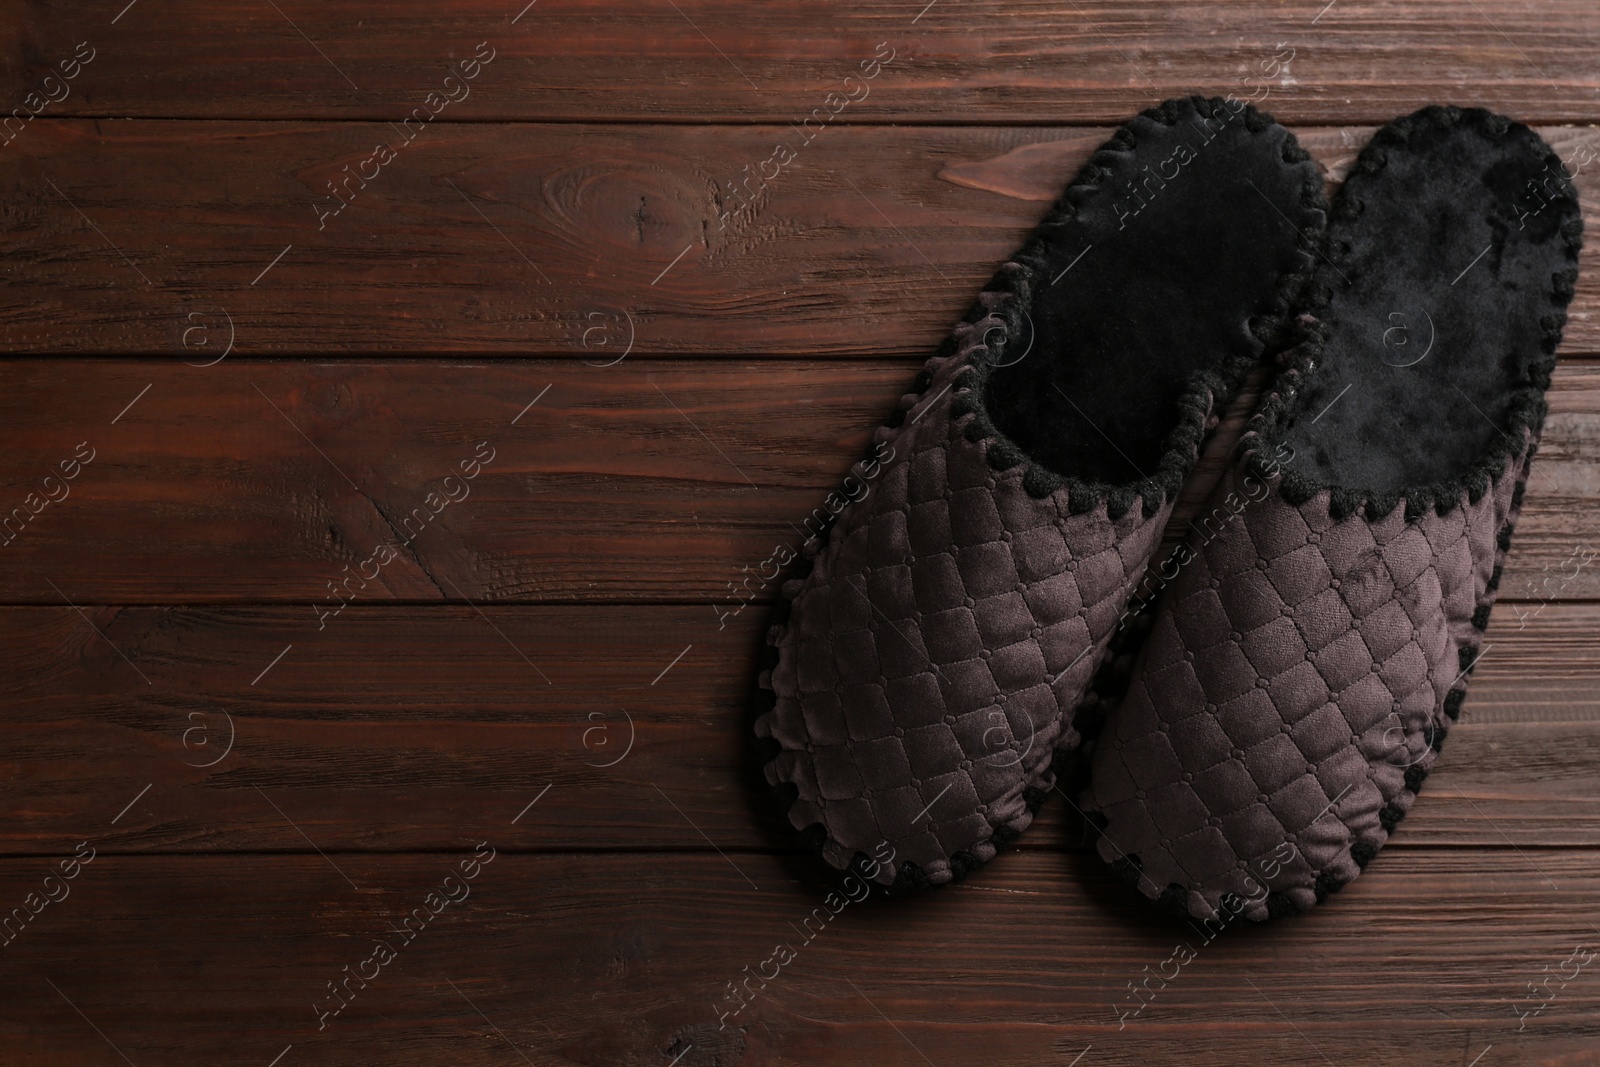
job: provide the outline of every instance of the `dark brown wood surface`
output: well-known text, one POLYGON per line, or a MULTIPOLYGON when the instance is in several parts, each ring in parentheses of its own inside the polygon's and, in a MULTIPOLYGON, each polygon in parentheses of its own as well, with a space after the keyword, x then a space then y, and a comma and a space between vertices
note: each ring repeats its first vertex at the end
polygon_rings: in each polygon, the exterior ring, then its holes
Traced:
MULTIPOLYGON (((507 841, 531 849, 702 848, 701 832, 724 848, 795 848, 749 783, 745 732, 753 653, 765 623, 765 609, 753 606, 723 627, 705 606, 473 607, 352 606, 320 631, 309 608, 48 608, 0 610, 0 646, 10 733, 0 800, 13 817, 0 827, 0 853, 47 851, 72 844, 86 813, 133 807, 96 837, 106 851, 297 851, 310 839, 328 850, 454 848, 467 813, 495 811, 509 818, 548 786, 537 823, 507 841)), ((1593 753, 1600 744, 1600 696, 1588 681, 1600 668, 1600 607, 1589 603, 1500 604, 1465 712, 1415 814, 1402 827, 1399 844, 1499 847, 1600 846, 1600 799, 1593 785, 1593 753)), ((1081 842, 1065 798, 1055 797, 1022 847, 1075 847, 1081 842)))
MULTIPOLYGON (((574 360, 511 364, 260 362, 229 359, 201 369, 177 361, 15 361, 0 399, 0 521, 85 441, 95 457, 69 485, 69 495, 12 527, 0 554, 0 577, 15 603, 290 602, 307 606, 329 599, 327 584, 359 571, 382 542, 409 538, 408 551, 384 566, 363 596, 415 600, 701 602, 708 617, 771 593, 742 583, 778 546, 799 547, 805 518, 843 478, 915 373, 915 361, 644 361, 595 368, 574 360), (462 498, 428 521, 402 525, 481 443, 494 453, 462 498)), ((1504 582, 1507 595, 1534 600, 1600 597, 1600 481, 1600 362, 1571 358, 1559 367, 1549 399, 1552 410, 1504 582)), ((1185 492, 1172 532, 1175 537, 1200 509, 1255 396, 1241 396, 1185 492)))
MULTIPOLYGON (((520 855, 508 849, 505 814, 495 809, 463 814, 461 854, 152 857, 97 856, 6 950, 8 1012, 30 1024, 8 1034, 8 1055, 26 1063, 267 1063, 288 1049, 281 1063, 620 1064, 657 1067, 694 1045, 682 1062, 795 1064, 1064 1063, 1142 1064, 1246 1061, 1271 1067, 1330 1062, 1467 1062, 1489 1044, 1497 1064, 1591 1064, 1599 1035, 1600 992, 1583 969, 1526 1021, 1527 985, 1563 971, 1577 941, 1597 939, 1589 920, 1600 856, 1588 849, 1526 855, 1433 848, 1386 854, 1332 906, 1295 923, 1206 941, 1204 930, 1152 919, 1092 857, 1058 852, 1011 855, 986 878, 903 906, 822 902, 842 884, 798 874, 786 858, 764 854, 520 855), (394 931, 482 842, 495 854, 408 943, 394 931), (747 1007, 723 1028, 720 1013, 736 1007, 727 985, 761 973, 779 943, 795 956, 765 987, 752 978, 747 1007), (395 955, 365 986, 352 979, 343 1011, 326 985, 362 971, 382 938, 395 955), (1193 955, 1165 987, 1152 979, 1142 1012, 1127 985, 1173 971, 1176 945, 1193 955)), ((4 862, 19 893, 48 870, 40 857, 4 862)))
MULTIPOLYGON (((787 126, 446 124, 429 128, 361 187, 374 147, 403 141, 391 123, 83 121, 40 117, 0 151, 0 185, 12 214, 0 342, 9 352, 137 354, 204 364, 230 348, 238 357, 452 353, 499 357, 556 356, 603 365, 622 356, 927 357, 1004 258, 1012 253, 1111 128, 843 126, 820 135, 753 200, 736 200, 728 187, 796 136, 787 126)), ((1590 242, 1567 329, 1567 353, 1600 353, 1600 254, 1590 242)), ((1600 131, 1547 126, 1542 131, 1572 168, 1586 204, 1600 203, 1600 131)), ((1372 131, 1370 127, 1299 128, 1298 134, 1332 179, 1340 178, 1372 131)))
POLYGON ((1378 122, 1431 102, 1485 103, 1533 121, 1586 121, 1593 117, 1600 36, 1589 0, 1475 0, 1457 5, 1427 0, 1189 0, 1078 0, 979 6, 957 0, 777 0, 753 4, 734 0, 453 0, 401 0, 376 7, 305 0, 138 1, 105 4, 31 4, 1 30, 8 95, 23 96, 86 41, 97 52, 50 113, 90 116, 399 119, 436 91, 466 97, 446 105, 435 121, 500 120, 801 121, 886 44, 894 57, 837 121, 999 124, 1030 122, 1122 122, 1133 105, 1196 92, 1254 98, 1293 123, 1378 122), (486 41, 496 57, 465 87, 446 87, 443 78, 486 41), (1267 63, 1290 48, 1292 61, 1267 63))
MULTIPOLYGON (((1115 123, 1171 94, 1236 94, 1283 118, 1337 184, 1375 125, 1430 101, 1491 106, 1537 126, 1576 174, 1592 229, 1600 196, 1600 15, 1590 0, 883 2, 536 0, 314 4, 299 0, 40 0, 0 17, 0 1064, 28 1065, 918 1065, 1600 1065, 1600 298, 1595 241, 1585 255, 1541 452, 1464 714, 1415 810, 1364 876, 1313 915, 1218 937, 1159 917, 1115 883, 1063 795, 1053 795, 1018 849, 959 886, 904 902, 833 903, 848 886, 807 857, 751 784, 746 703, 772 589, 737 589, 840 480, 921 362, 1115 123), (834 93, 865 85, 745 207, 732 188, 834 93), (347 606, 329 589, 398 539, 409 542, 347 606), (734 1015, 729 986, 767 969, 779 942, 796 955, 734 1015), (461 499, 418 513, 465 460, 477 467, 461 499), (378 938, 395 956, 364 981, 378 938)), ((1247 390, 1211 444, 1167 537, 1196 515, 1255 394, 1247 390)))

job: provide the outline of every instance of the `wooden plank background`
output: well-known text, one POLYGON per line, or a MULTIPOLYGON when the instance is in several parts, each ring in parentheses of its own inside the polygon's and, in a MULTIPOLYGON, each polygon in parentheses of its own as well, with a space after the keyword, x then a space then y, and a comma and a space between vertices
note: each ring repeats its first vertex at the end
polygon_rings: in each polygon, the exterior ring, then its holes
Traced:
MULTIPOLYGON (((95 457, 69 485, 68 495, 16 529, 0 554, 0 575, 20 603, 314 602, 397 532, 397 524, 485 441, 495 457, 468 486, 469 495, 416 532, 407 554, 384 566, 366 596, 432 600, 458 595, 497 601, 739 601, 728 591, 779 545, 799 546, 802 520, 846 474, 914 374, 906 362, 627 361, 604 369, 578 363, 507 364, 247 362, 230 360, 199 370, 175 361, 14 361, 0 403, 0 450, 12 459, 0 473, 0 498, 9 514, 85 441, 95 457)), ((1572 359, 1559 366, 1551 393, 1549 427, 1505 578, 1508 593, 1529 599, 1600 594, 1600 565, 1565 564, 1600 524, 1600 363, 1572 359)), ((1201 504, 1254 397, 1243 396, 1183 496, 1174 537, 1201 504)))
POLYGON ((1600 82, 1600 29, 1588 0, 1336 0, 1204 0, 1177 4, 1154 0, 1036 0, 979 6, 950 0, 775 0, 755 5, 732 0, 650 0, 626 6, 607 0, 469 0, 399 0, 382 6, 317 4, 311 0, 240 0, 222 7, 200 0, 172 0, 153 15, 136 7, 113 23, 119 5, 36 4, 6 27, 7 89, 19 97, 82 40, 97 50, 82 83, 51 112, 99 117, 398 118, 440 90, 453 62, 488 42, 496 57, 440 120, 799 121, 884 41, 895 56, 849 121, 994 125, 1047 121, 1121 123, 1132 106, 1190 92, 1238 89, 1241 98, 1268 90, 1274 109, 1292 122, 1380 122, 1448 96, 1483 102, 1532 121, 1589 121, 1600 82), (1259 65, 1286 44, 1296 50, 1287 70, 1259 65))
MULTIPOLYGON (((742 212, 728 187, 797 135, 788 126, 448 125, 430 128, 350 198, 340 214, 326 185, 360 169, 378 145, 402 140, 390 123, 36 120, 5 151, 25 152, 0 174, 14 219, 8 283, 16 295, 0 313, 0 340, 11 352, 133 354, 207 363, 224 350, 246 357, 267 354, 557 356, 602 366, 622 356, 925 358, 1112 127, 843 127, 824 131, 742 212)), ((1545 126, 1542 131, 1574 169, 1591 224, 1600 201, 1600 130, 1545 126)), ((1586 251, 1566 339, 1568 353, 1600 353, 1600 290, 1593 242, 1586 251)), ((1372 127, 1296 128, 1331 179, 1341 179, 1372 127)))
MULTIPOLYGON (((1590 0, 817 2, 546 0, 361 3, 40 0, 0 24, 0 224, 0 521, 0 918, 0 1060, 20 1064, 890 1064, 1600 1064, 1600 919, 1600 643, 1600 544, 1600 285, 1591 241, 1550 399, 1552 414, 1470 699, 1419 805, 1365 876, 1311 916, 1220 937, 1160 918, 1114 883, 1063 797, 1054 796, 1017 850, 960 886, 908 901, 824 904, 843 884, 800 851, 750 782, 747 700, 771 591, 734 592, 848 469, 923 359, 1109 130, 1138 109, 1190 91, 1251 98, 1291 125, 1335 185, 1376 125, 1428 102, 1491 106, 1537 126, 1575 172, 1591 226, 1600 200, 1600 17, 1590 0), (470 457, 479 473, 347 607, 329 593, 470 457), (732 188, 876 54, 875 75, 747 204, 732 188), (496 853, 413 941, 395 930, 465 859, 496 853), (762 970, 779 942, 796 954, 736 1015, 728 986, 762 970), (12 511, 76 456, 67 494, 19 520, 12 511), (377 938, 398 948, 378 977, 330 990, 370 959, 377 938)), ((1180 536, 1253 400, 1249 392, 1223 424, 1168 533, 1180 536)))

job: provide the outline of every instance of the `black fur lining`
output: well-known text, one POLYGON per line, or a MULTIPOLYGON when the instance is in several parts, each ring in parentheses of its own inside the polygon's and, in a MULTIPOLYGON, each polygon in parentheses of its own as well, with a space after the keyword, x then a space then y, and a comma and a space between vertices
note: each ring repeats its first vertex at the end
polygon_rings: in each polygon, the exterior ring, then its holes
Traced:
MULTIPOLYGON (((1546 146, 1546 167, 1554 167, 1561 199, 1571 201, 1574 217, 1560 227, 1568 269, 1553 275, 1547 295, 1549 309, 1540 319, 1540 353, 1529 361, 1530 383, 1513 390, 1504 428, 1465 472, 1449 478, 1392 491, 1333 485, 1298 470, 1280 469, 1276 488, 1283 500, 1297 508, 1328 490, 1330 516, 1341 519, 1361 509, 1369 522, 1383 518, 1404 500, 1407 520, 1418 519, 1430 509, 1444 516, 1465 500, 1478 501, 1491 485, 1518 469, 1511 460, 1532 456, 1547 412, 1545 397, 1573 293, 1582 241, 1582 220, 1576 209, 1577 195, 1558 156, 1546 146)), ((1283 359, 1284 368, 1248 423, 1235 455, 1265 481, 1275 473, 1270 461, 1305 406, 1300 390, 1320 364, 1329 329, 1317 319, 1331 302, 1339 274, 1336 262, 1321 258, 1308 288, 1305 310, 1297 317, 1294 343, 1283 359)), ((1390 149, 1403 145, 1421 128, 1473 127, 1496 139, 1522 125, 1483 109, 1429 106, 1381 128, 1361 152, 1335 204, 1332 219, 1343 222, 1362 213, 1365 186, 1386 168, 1390 149)), ((1501 532, 1502 551, 1509 546, 1510 526, 1501 532)), ((1327 256, 1338 255, 1330 238, 1327 256)))
MULTIPOLYGON (((1291 305, 1314 276, 1316 246, 1327 207, 1320 178, 1309 178, 1302 186, 1297 239, 1307 262, 1302 270, 1284 275, 1274 307, 1249 323, 1255 349, 1193 374, 1179 401, 1180 419, 1167 436, 1156 474, 1120 485, 1069 477, 1034 460, 992 421, 984 401, 989 379, 998 367, 1006 366, 1009 349, 1027 335, 1023 325, 1047 260, 1046 232, 1074 218, 1083 202, 1101 192, 1103 168, 1114 156, 1131 155, 1140 142, 1131 125, 1120 128, 1091 156, 1090 161, 1067 187, 1021 249, 996 272, 985 292, 991 299, 975 301, 964 321, 970 324, 997 315, 1004 321, 996 339, 986 345, 986 358, 975 358, 963 369, 952 405, 952 417, 969 420, 962 429, 969 442, 989 442, 989 463, 1000 471, 1024 464, 1023 483, 1030 495, 1043 498, 1066 486, 1070 513, 1081 514, 1107 503, 1109 518, 1118 519, 1138 500, 1147 519, 1178 495, 1208 434, 1207 418, 1227 405, 1266 350, 1279 346, 1290 336, 1291 305)), ((1271 127, 1273 118, 1247 104, 1237 113, 1221 98, 1193 97, 1169 101, 1141 113, 1144 118, 1171 127, 1181 119, 1186 104, 1207 118, 1241 117, 1251 133, 1271 127)), ((1310 158, 1286 130, 1283 162, 1294 164, 1310 158)), ((918 398, 909 394, 902 406, 908 410, 918 398)))

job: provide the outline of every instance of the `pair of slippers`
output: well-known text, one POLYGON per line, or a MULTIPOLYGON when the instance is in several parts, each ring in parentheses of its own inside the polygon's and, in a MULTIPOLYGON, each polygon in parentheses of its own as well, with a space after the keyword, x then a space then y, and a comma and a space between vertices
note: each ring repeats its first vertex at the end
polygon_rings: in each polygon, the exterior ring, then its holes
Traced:
POLYGON ((1429 107, 1379 130, 1328 207, 1319 170, 1288 131, 1246 104, 1190 97, 1143 112, 1102 146, 925 367, 869 448, 881 467, 867 494, 846 507, 782 585, 759 678, 761 763, 791 822, 835 866, 899 891, 954 881, 987 861, 1025 829, 1075 753, 1088 783, 1067 798, 1098 831, 1098 852, 1147 899, 1192 918, 1260 920, 1307 909, 1358 876, 1411 807, 1463 702, 1541 431, 1555 354, 1576 280, 1582 226, 1575 193, 1558 158, 1533 130, 1487 111, 1429 107), (1152 569, 1171 511, 1208 435, 1253 370, 1275 368, 1226 472, 1182 544, 1152 569))

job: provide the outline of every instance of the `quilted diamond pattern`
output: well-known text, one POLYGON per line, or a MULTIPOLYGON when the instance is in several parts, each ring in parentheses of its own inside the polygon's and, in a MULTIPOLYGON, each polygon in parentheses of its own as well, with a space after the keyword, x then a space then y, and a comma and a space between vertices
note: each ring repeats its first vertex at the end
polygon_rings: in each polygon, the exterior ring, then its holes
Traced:
MULTIPOLYGON (((846 507, 807 577, 785 583, 790 617, 768 635, 780 658, 761 682, 776 695, 776 706, 757 722, 757 734, 778 740, 782 750, 765 768, 770 784, 793 783, 800 792, 789 813, 795 828, 825 827, 824 857, 839 868, 888 840, 896 858, 877 877, 890 884, 905 862, 915 863, 933 884, 952 879, 952 856, 965 852, 981 862, 993 857, 997 830, 1021 831, 1031 820, 1023 789, 1052 784, 1050 762, 1064 726, 1063 715, 1083 694, 1169 516, 1169 503, 1146 518, 1138 505, 1112 521, 1105 505, 1071 515, 1066 486, 1045 497, 1032 497, 1022 484, 1026 463, 998 472, 988 462, 992 440, 969 441, 965 431, 974 416, 951 412, 978 345, 968 344, 955 356, 929 361, 932 379, 898 430, 880 429, 877 438, 895 449, 867 496, 846 507)), ((958 330, 981 340, 983 325, 958 330)))
POLYGON ((1474 611, 1493 602, 1502 535, 1515 521, 1531 449, 1508 464, 1480 500, 1407 520, 1403 502, 1383 518, 1331 517, 1327 490, 1297 508, 1237 467, 1224 477, 1211 503, 1220 508, 1249 500, 1231 523, 1202 542, 1170 586, 1134 669, 1128 696, 1108 721, 1097 744, 1083 806, 1106 821, 1098 848, 1104 859, 1136 875, 1142 893, 1180 904, 1198 918, 1224 918, 1223 897, 1238 896, 1227 912, 1265 919, 1275 899, 1304 909, 1356 876, 1411 805, 1458 705, 1479 644, 1474 611))

